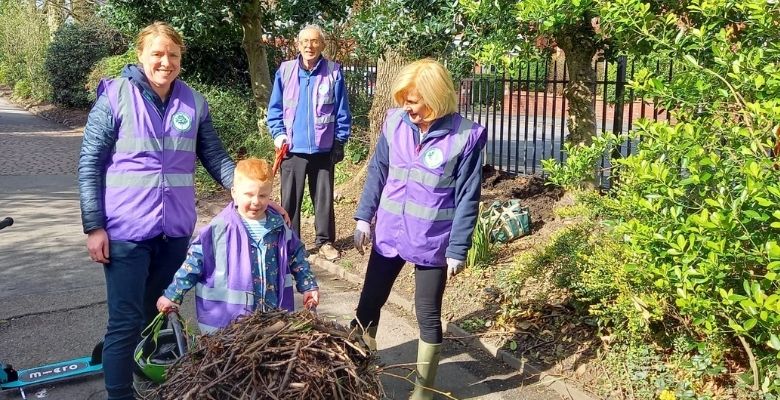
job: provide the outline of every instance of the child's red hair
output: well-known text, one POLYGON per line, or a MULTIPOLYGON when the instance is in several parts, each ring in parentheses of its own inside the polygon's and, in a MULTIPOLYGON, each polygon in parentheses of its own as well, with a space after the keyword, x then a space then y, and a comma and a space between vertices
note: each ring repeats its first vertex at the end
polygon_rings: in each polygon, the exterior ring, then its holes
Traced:
POLYGON ((262 159, 254 158, 250 158, 239 161, 236 165, 234 176, 234 181, 242 178, 264 182, 270 182, 273 178, 272 172, 269 163, 262 159))

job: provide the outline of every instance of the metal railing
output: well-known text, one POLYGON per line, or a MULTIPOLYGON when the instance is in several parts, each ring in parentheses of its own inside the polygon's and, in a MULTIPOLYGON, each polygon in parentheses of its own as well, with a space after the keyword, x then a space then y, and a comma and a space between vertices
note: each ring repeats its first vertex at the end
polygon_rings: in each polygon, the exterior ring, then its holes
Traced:
MULTIPOLYGON (((510 174, 541 174, 541 160, 551 158, 563 161, 566 157, 562 144, 568 135, 568 101, 564 95, 569 79, 565 66, 556 62, 529 62, 514 74, 478 72, 455 83, 458 94, 458 111, 466 117, 484 126, 489 134, 485 154, 485 163, 510 174)), ((672 62, 641 63, 621 57, 614 61, 594 61, 596 77, 592 87, 593 94, 592 105, 596 114, 596 134, 611 132, 618 134, 630 131, 637 119, 670 120, 669 112, 653 100, 636 96, 628 84, 640 67, 645 67, 655 71, 655 75, 671 79, 674 67, 672 62)), ((372 95, 376 76, 376 67, 371 64, 357 64, 345 68, 350 95, 372 95)), ((636 143, 628 140, 617 149, 623 157, 630 154, 636 149, 636 143)), ((604 176, 608 179, 609 161, 607 156, 602 162, 604 176)))

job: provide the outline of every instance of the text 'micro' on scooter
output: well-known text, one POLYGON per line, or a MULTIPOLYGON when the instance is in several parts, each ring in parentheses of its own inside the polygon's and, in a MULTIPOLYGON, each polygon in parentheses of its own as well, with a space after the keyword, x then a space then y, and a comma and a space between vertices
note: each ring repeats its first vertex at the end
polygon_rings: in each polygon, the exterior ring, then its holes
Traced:
MULTIPOLYGON (((103 341, 101 340, 93 349, 91 356, 73 359, 16 371, 11 364, 7 364, 0 360, 0 391, 12 389, 19 389, 23 399, 26 399, 24 388, 36 385, 99 373, 102 373, 102 357, 103 341)), ((13 225, 13 219, 8 217, 0 221, 0 229, 13 225)))

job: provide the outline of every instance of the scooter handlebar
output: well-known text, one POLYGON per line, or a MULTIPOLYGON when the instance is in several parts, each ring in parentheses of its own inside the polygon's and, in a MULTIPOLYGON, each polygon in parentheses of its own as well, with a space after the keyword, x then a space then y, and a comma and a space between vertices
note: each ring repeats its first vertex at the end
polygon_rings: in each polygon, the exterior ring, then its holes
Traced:
POLYGON ((7 217, 0 221, 0 229, 6 228, 7 227, 13 225, 14 221, 11 217, 7 217))

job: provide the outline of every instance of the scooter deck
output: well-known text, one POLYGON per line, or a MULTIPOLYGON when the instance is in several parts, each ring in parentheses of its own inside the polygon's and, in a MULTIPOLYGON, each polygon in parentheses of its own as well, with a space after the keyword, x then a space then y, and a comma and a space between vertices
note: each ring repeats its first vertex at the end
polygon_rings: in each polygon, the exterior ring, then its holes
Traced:
POLYGON ((82 376, 94 374, 102 372, 102 363, 92 364, 92 357, 84 357, 82 358, 74 359, 55 363, 33 368, 25 369, 17 371, 18 379, 0 384, 0 390, 14 389, 71 378, 77 376, 82 376))

